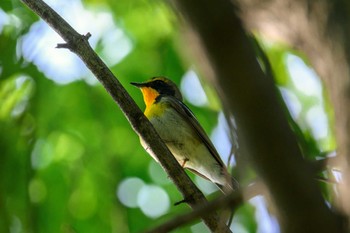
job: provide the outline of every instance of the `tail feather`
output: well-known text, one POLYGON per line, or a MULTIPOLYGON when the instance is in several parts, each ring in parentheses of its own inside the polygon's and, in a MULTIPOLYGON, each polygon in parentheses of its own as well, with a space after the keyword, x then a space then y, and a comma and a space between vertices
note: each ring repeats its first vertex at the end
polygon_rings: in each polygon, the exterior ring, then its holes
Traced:
POLYGON ((215 183, 222 192, 227 195, 228 194, 239 189, 239 184, 237 180, 233 177, 232 176, 228 176, 225 183, 223 184, 215 183))
MULTIPOLYGON (((237 180, 233 177, 229 175, 227 175, 227 182, 223 185, 216 183, 216 184, 222 192, 226 195, 228 195, 235 191, 238 191, 239 187, 239 184, 237 180)), ((230 208, 232 209, 227 209, 222 212, 221 215, 221 216, 227 224, 229 226, 231 226, 236 208, 230 208)))

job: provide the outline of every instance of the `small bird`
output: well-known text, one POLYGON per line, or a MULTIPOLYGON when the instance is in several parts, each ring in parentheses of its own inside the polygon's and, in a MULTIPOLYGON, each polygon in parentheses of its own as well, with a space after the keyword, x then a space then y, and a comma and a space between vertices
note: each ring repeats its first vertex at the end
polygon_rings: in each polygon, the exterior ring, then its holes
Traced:
MULTIPOLYGON (((226 167, 209 138, 191 111, 182 101, 182 96, 175 83, 164 77, 154 77, 148 81, 141 83, 132 82, 131 84, 141 89, 146 107, 144 113, 181 166, 202 177, 216 184, 222 192, 227 193, 238 188, 238 183, 228 172, 226 167)), ((141 144, 150 155, 158 162, 156 157, 155 157, 141 138, 141 144)))

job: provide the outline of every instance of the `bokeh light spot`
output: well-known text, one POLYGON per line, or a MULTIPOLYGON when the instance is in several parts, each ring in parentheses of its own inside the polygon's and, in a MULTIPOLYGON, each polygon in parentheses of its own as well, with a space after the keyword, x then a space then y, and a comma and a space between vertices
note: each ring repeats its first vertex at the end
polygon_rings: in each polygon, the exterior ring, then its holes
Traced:
POLYGON ((159 164, 153 160, 151 160, 148 168, 149 174, 153 181, 158 184, 169 184, 171 183, 166 174, 159 164))
POLYGON ((269 214, 264 197, 260 195, 258 195, 248 201, 256 208, 255 216, 257 223, 258 227, 257 232, 260 233, 268 232, 273 233, 279 233, 280 231, 278 223, 275 217, 269 214))
POLYGON ((207 104, 208 100, 197 75, 193 70, 190 70, 186 72, 182 78, 181 85, 181 89, 182 93, 187 100, 192 104, 198 106, 203 106, 207 104))
POLYGON ((4 80, 0 86, 0 119, 7 119, 10 117, 14 117, 14 118, 18 117, 24 113, 27 108, 29 100, 34 91, 35 84, 32 78, 26 75, 17 74, 4 80))
POLYGON ((230 228, 232 232, 239 233, 249 233, 249 231, 240 223, 234 220, 231 225, 230 228))
POLYGON ((127 178, 122 181, 119 185, 117 191, 117 195, 121 203, 128 207, 134 208, 138 206, 138 200, 137 202, 139 192, 141 188, 145 185, 143 181, 141 179, 137 178, 127 178))
POLYGON ((322 86, 320 81, 315 71, 308 67, 301 58, 292 54, 288 54, 286 58, 287 66, 288 71, 295 86, 295 87, 306 95, 311 96, 320 96, 322 92, 322 86))
POLYGON ((279 89, 281 93, 283 99, 286 104, 289 111, 291 115, 294 120, 298 119, 302 110, 302 106, 298 98, 294 93, 287 89, 282 87, 279 87, 279 89))
POLYGON ((161 188, 157 186, 153 185, 146 185, 141 188, 141 189, 138 196, 138 204, 143 213, 147 216, 151 218, 156 218, 165 214, 168 210, 170 206, 170 201, 167 193, 161 188))
POLYGON ((211 182, 199 176, 195 176, 195 182, 201 191, 204 192, 205 195, 208 195, 218 190, 217 186, 215 185, 211 182))
POLYGON ((9 18, 7 14, 0 8, 0 35, 2 31, 4 26, 8 24, 9 24, 9 18))
POLYGON ((308 124, 311 128, 312 135, 313 135, 315 139, 320 139, 324 138, 328 136, 328 120, 327 115, 324 109, 320 106, 314 106, 308 110, 306 116, 306 120, 308 124))
POLYGON ((56 161, 64 160, 70 162, 74 161, 81 157, 84 153, 85 149, 83 145, 78 139, 78 138, 73 135, 57 131, 53 131, 48 137, 48 140, 53 147, 55 156, 54 159, 56 161))
MULTIPOLYGON (((228 134, 229 131, 227 122, 224 115, 221 111, 218 116, 218 123, 216 127, 213 130, 210 137, 214 145, 222 159, 225 163, 227 161, 231 151, 231 148, 232 144, 228 134)), ((236 161, 232 161, 234 166, 235 162, 236 161)))
MULTIPOLYGON (((88 70, 79 58, 65 49, 55 49, 56 43, 63 43, 62 39, 50 28, 41 20, 32 25, 28 33, 18 40, 18 49, 17 54, 24 57, 27 60, 34 63, 48 78, 59 84, 66 84, 83 78, 89 84, 93 84, 98 83, 91 80, 88 70)), ((92 35, 89 39, 89 43, 94 49, 100 40, 103 47, 100 56, 107 62, 109 66, 113 65, 121 61, 132 49, 132 45, 131 41, 126 35, 123 30, 116 25, 110 13, 101 9, 87 10, 80 0, 64 0, 60 1, 51 1, 50 6, 56 9, 60 15, 68 21, 74 29, 82 34, 88 32, 92 35)))
POLYGON ((29 193, 29 197, 32 203, 39 203, 45 200, 47 193, 47 189, 45 183, 40 179, 32 179, 29 184, 28 189, 29 193))
MULTIPOLYGON (((132 51, 133 45, 130 40, 126 35, 123 30, 122 30, 118 28, 114 28, 114 30, 107 30, 105 34, 103 35, 102 40, 102 44, 103 48, 102 51, 102 55, 101 53, 103 60, 108 64, 106 65, 112 66, 118 63, 126 56, 132 51)), ((113 22, 111 18, 111 22, 113 22)))
POLYGON ((33 168, 36 169, 44 168, 48 166, 52 161, 53 157, 53 149, 51 144, 49 144, 47 140, 42 139, 38 139, 35 144, 34 147, 34 148, 31 154, 31 163, 33 168))
POLYGON ((18 233, 23 232, 22 224, 20 219, 16 216, 13 216, 12 219, 9 231, 11 232, 9 233, 18 233))

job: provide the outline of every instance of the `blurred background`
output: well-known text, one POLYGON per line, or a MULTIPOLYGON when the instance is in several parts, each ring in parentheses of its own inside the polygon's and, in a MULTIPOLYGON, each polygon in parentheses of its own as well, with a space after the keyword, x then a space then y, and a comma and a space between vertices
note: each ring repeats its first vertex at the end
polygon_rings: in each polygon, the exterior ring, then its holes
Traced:
MULTIPOLYGON (((64 42, 53 30, 18 1, 6 0, 0 2, 0 232, 126 232, 138 232, 160 224, 168 219, 190 210, 186 205, 172 206, 176 202, 183 199, 162 170, 141 147, 138 138, 113 100, 77 57, 66 49, 55 49, 56 44, 64 42)), ((144 81, 154 76, 168 76, 180 86, 185 102, 193 111, 213 141, 224 161, 227 161, 231 148, 226 121, 221 108, 221 104, 213 87, 203 79, 206 75, 202 74, 188 51, 192 46, 186 40, 179 18, 164 1, 63 0, 59 1, 49 0, 48 4, 52 7, 81 34, 91 33, 90 44, 106 63, 142 109, 144 108, 141 92, 128 83, 144 81)), ((306 156, 316 158, 327 152, 333 151, 336 145, 332 128, 332 113, 321 82, 304 57, 283 45, 265 40, 256 35, 269 58, 276 77, 276 84, 285 102, 306 156)), ((256 232, 279 232, 279 227, 274 216, 270 214, 262 197, 255 197, 239 209, 231 228, 237 233, 256 232)), ((190 175, 207 196, 218 190, 211 183, 190 175)), ((173 232, 208 232, 202 223, 196 222, 173 232)), ((248 184, 255 174, 251 174, 242 181, 248 184)))

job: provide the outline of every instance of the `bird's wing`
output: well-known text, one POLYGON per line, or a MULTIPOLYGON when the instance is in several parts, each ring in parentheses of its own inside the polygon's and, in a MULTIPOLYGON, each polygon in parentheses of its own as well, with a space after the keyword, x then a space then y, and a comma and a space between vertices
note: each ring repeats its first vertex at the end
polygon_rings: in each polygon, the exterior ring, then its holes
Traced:
POLYGON ((189 125, 193 127, 194 130, 202 140, 209 151, 212 155, 215 160, 223 167, 225 167, 225 166, 218 153, 214 146, 202 127, 201 126, 194 115, 188 107, 183 103, 179 100, 173 97, 167 96, 163 96, 164 100, 170 104, 189 124, 189 125))

